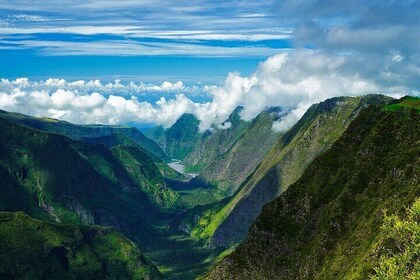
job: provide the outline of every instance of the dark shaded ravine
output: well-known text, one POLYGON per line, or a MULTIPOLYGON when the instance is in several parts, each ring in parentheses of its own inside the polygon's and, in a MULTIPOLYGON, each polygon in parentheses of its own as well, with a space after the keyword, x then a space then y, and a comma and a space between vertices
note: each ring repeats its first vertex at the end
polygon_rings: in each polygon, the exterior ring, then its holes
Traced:
MULTIPOLYGON (((210 267, 212 258, 218 255, 222 250, 211 248, 207 248, 203 243, 192 239, 190 235, 180 229, 180 225, 187 215, 194 209, 184 208, 174 209, 162 214, 155 226, 157 232, 150 244, 148 244, 147 248, 143 248, 144 253, 158 268, 165 279, 180 279, 184 280, 195 279, 200 275, 204 274, 210 267)), ((188 180, 181 181, 166 179, 167 183, 170 188, 180 193, 190 192, 205 189, 209 189, 214 188, 200 179, 197 174, 186 173, 183 165, 179 160, 174 162, 167 164, 178 172, 188 176, 188 180)))

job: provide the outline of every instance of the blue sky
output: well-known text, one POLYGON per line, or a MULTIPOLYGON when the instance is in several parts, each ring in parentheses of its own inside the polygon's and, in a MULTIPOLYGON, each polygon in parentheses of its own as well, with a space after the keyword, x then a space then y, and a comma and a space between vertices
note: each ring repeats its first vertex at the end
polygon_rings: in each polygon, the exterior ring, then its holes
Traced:
POLYGON ((199 0, 194 1, 142 0, 58 0, 2 0, 0 6, 0 109, 38 116, 53 117, 79 123, 121 124, 125 123, 171 125, 184 113, 193 113, 199 118, 201 131, 222 123, 237 106, 245 106, 240 116, 248 121, 269 106, 283 107, 282 118, 273 128, 284 131, 295 123, 311 104, 336 96, 352 96, 376 93, 399 97, 405 95, 420 95, 420 0, 355 0, 351 1, 333 0, 252 0, 221 1, 199 0))
POLYGON ((283 50, 290 49, 292 27, 281 22, 276 12, 275 1, 138 1, 124 0, 118 1, 4 1, 0 4, 0 55, 3 62, 0 67, 0 76, 6 78, 15 78, 23 76, 36 79, 54 76, 71 79, 98 77, 104 79, 130 79, 134 78, 148 81, 174 79, 218 82, 222 81, 228 72, 237 71, 249 75, 262 60, 283 50))

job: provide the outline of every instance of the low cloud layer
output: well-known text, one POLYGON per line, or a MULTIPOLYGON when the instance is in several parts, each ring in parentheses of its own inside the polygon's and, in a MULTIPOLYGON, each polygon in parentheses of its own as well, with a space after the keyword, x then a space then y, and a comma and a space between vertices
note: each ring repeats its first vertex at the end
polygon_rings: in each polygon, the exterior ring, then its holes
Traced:
POLYGON ((282 107, 284 116, 273 127, 277 130, 285 130, 295 123, 304 113, 308 107, 314 103, 319 102, 331 97, 340 96, 354 96, 375 93, 379 93, 397 97, 404 95, 419 95, 416 90, 417 76, 414 65, 403 64, 392 55, 388 56, 385 60, 377 59, 373 56, 347 55, 336 55, 313 51, 292 51, 294 52, 280 54, 269 58, 261 64, 255 73, 249 77, 243 77, 232 72, 225 81, 225 85, 214 90, 215 100, 225 100, 217 103, 220 107, 217 121, 220 121, 227 116, 223 112, 230 112, 239 105, 244 105, 241 115, 243 119, 250 120, 267 107, 276 106, 282 107))
POLYGON ((211 85, 195 86, 186 86, 182 81, 172 82, 165 81, 160 84, 146 83, 140 82, 138 83, 134 82, 124 83, 120 80, 116 80, 112 82, 102 82, 99 80, 89 80, 91 81, 79 80, 69 82, 63 79, 51 78, 39 81, 31 81, 26 78, 19 78, 15 80, 1 79, 0 82, 0 91, 7 92, 13 91, 15 89, 19 89, 26 92, 37 91, 53 92, 59 89, 62 89, 74 92, 81 95, 88 94, 94 92, 99 92, 106 95, 114 94, 123 95, 147 95, 183 93, 190 95, 200 95, 204 94, 212 87, 211 85))
POLYGON ((336 96, 352 96, 377 93, 399 96, 409 94, 418 96, 415 85, 418 70, 413 65, 405 64, 392 53, 384 60, 375 60, 375 56, 334 55, 313 51, 294 51, 273 56, 262 62, 252 75, 244 77, 237 73, 230 73, 222 86, 187 87, 181 82, 172 83, 167 82, 157 85, 138 83, 123 84, 119 81, 103 84, 99 81, 78 81, 70 82, 60 79, 50 79, 36 83, 23 78, 12 81, 3 79, 0 84, 0 109, 15 111, 37 116, 46 116, 66 120, 77 123, 101 123, 106 124, 143 123, 170 126, 184 113, 194 113, 200 121, 200 130, 204 131, 214 124, 219 125, 220 129, 229 129, 227 125, 221 125, 236 107, 242 105, 241 117, 246 120, 251 120, 267 107, 278 106, 283 108, 281 120, 275 123, 273 128, 277 130, 285 130, 295 123, 311 104, 336 96), (206 92, 211 98, 210 102, 201 103, 192 101, 188 94, 195 91, 206 92), (142 101, 141 93, 150 91, 163 95, 156 103, 142 101), (164 92, 175 92, 176 94, 165 96, 164 92))

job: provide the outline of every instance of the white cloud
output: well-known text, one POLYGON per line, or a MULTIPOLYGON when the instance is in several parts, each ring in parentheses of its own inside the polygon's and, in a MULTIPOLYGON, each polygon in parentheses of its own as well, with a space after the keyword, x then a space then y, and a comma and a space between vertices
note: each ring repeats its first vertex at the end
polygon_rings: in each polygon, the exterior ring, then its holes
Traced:
POLYGON ((49 34, 51 33, 89 35, 107 34, 127 36, 131 38, 151 38, 177 40, 215 40, 230 41, 234 40, 253 41, 284 39, 291 38, 292 29, 284 28, 276 28, 261 30, 256 29, 236 30, 234 32, 226 30, 163 30, 147 29, 142 26, 123 26, 83 26, 55 27, 51 26, 39 27, 0 27, 0 34, 49 34))
POLYGON ((66 1, 56 6, 52 0, 36 1, 29 6, 26 0, 0 1, 0 9, 11 12, 10 18, 0 19, 0 33, 3 37, 1 49, 31 49, 42 55, 111 55, 115 56, 166 55, 205 57, 270 57, 259 66, 254 73, 246 77, 236 73, 229 73, 222 86, 207 85, 188 86, 180 81, 165 81, 159 84, 111 82, 105 83, 98 80, 72 82, 54 78, 36 82, 23 78, 12 81, 3 79, 0 83, 0 108, 40 116, 51 116, 79 123, 105 123, 114 124, 128 122, 150 123, 170 125, 183 113, 194 113, 200 120, 200 130, 206 130, 213 124, 225 128, 230 125, 223 123, 237 106, 244 105, 241 115, 245 120, 250 120, 267 107, 276 106, 283 108, 282 118, 272 126, 276 131, 285 130, 294 124, 311 104, 335 96, 343 95, 347 96, 380 93, 396 96, 408 94, 418 95, 420 70, 418 47, 420 38, 419 33, 418 1, 347 1, 327 0, 241 1, 232 2, 216 1, 177 1, 168 5, 167 1, 156 0, 88 1, 66 1), (260 40, 291 39, 295 46, 315 46, 319 51, 290 51, 278 55, 279 50, 260 40), (193 102, 188 96, 202 93, 210 95, 212 101, 205 103, 193 102), (208 40, 239 41, 255 42, 246 44, 208 44, 208 40), (153 95, 164 96, 155 103, 141 101, 142 96, 153 95), (116 39, 96 40, 94 35, 104 34, 116 39), (64 34, 67 39, 54 40, 49 34, 64 34), (91 36, 90 40, 80 40, 79 35, 91 36), (149 42, 140 38, 155 38, 149 42), (103 17, 97 18, 98 10, 103 17), (63 22, 63 17, 71 20, 63 22), (61 17, 49 17, 55 14, 61 17), (281 22, 274 19, 278 16, 281 22))
POLYGON ((228 129, 232 127, 232 123, 230 122, 224 122, 224 123, 217 125, 218 130, 219 129, 223 129, 222 130, 228 129))
MULTIPOLYGON (((312 51, 296 51, 288 53, 283 53, 269 58, 260 65, 255 73, 248 77, 242 77, 236 73, 229 74, 223 87, 219 87, 212 90, 213 101, 209 107, 215 109, 211 112, 215 123, 220 123, 227 118, 230 112, 239 105, 245 106, 240 114, 243 119, 251 120, 267 107, 280 106, 283 110, 284 115, 280 121, 276 122, 273 128, 278 131, 287 129, 295 123, 304 113, 311 104, 319 102, 331 97, 340 96, 354 96, 375 93, 386 94, 392 96, 398 96, 415 93, 414 89, 409 87, 406 82, 396 81, 394 77, 397 73, 381 60, 376 62, 365 56, 355 60, 355 55, 335 55, 312 51), (365 66, 370 65, 376 72, 365 66), (387 70, 388 76, 382 75, 387 70), (366 72, 359 70, 366 68, 366 72)), ((414 78, 408 74, 402 75, 401 80, 414 78)))
POLYGON ((16 85, 20 87, 25 87, 29 86, 29 80, 26 78, 18 78, 12 82, 15 86, 16 85))
POLYGON ((392 51, 391 54, 391 56, 390 57, 393 62, 401 62, 404 58, 404 56, 400 54, 400 53, 396 51, 392 51))
POLYGON ((50 87, 64 87, 66 85, 66 81, 63 79, 50 78, 45 81, 45 86, 50 87))
POLYGON ((148 86, 143 84, 141 85, 145 90, 160 91, 173 91, 177 92, 181 91, 185 89, 184 86, 183 82, 179 81, 175 83, 170 83, 172 82, 165 81, 159 86, 152 85, 151 87, 150 85, 148 86))
POLYGON ((264 17, 268 16, 267 14, 259 13, 246 13, 244 14, 239 14, 238 17, 247 18, 253 18, 264 17))
POLYGON ((273 130, 277 132, 285 131, 291 127, 303 116, 306 111, 310 106, 310 104, 309 104, 301 103, 303 104, 298 104, 297 108, 292 110, 283 117, 280 120, 273 123, 273 130))
POLYGON ((17 15, 11 15, 7 16, 6 21, 11 22, 21 21, 32 22, 45 22, 49 21, 54 20, 53 18, 43 17, 45 16, 33 15, 23 14, 19 14, 17 15))
POLYGON ((404 57, 413 59, 418 61, 418 46, 420 42, 420 21, 418 16, 420 7, 419 1, 371 1, 355 0, 351 1, 331 0, 305 0, 301 1, 289 0, 282 0, 277 7, 284 21, 288 21, 295 27, 293 35, 295 45, 300 46, 310 45, 325 51, 336 52, 344 51, 353 53, 380 54, 383 59, 390 50, 398 50, 404 57))
MULTIPOLYGON (((259 44, 252 46, 236 46, 234 47, 209 45, 200 41, 194 41, 194 43, 181 41, 179 42, 141 42, 129 40, 112 40, 90 41, 64 41, 42 40, 29 40, 23 39, 18 42, 11 40, 3 40, 1 48, 13 50, 36 48, 40 54, 50 56, 69 56, 90 55, 94 56, 98 55, 115 56, 152 56, 171 55, 199 57, 264 57, 273 55, 279 52, 279 49, 274 48, 259 44)), ((288 51, 285 47, 282 51, 288 51)))
POLYGON ((25 94, 19 91, 13 91, 13 92, 9 94, 0 92, 0 108, 4 109, 5 110, 16 110, 16 106, 19 102, 19 99, 25 94))
POLYGON ((250 120, 266 108, 276 106, 283 108, 282 118, 272 126, 277 131, 286 130, 300 118, 311 104, 336 96, 351 96, 378 93, 399 96, 407 94, 418 95, 417 89, 406 86, 400 82, 410 78, 410 74, 415 75, 417 71, 396 71, 385 62, 372 60, 368 57, 357 58, 351 55, 334 55, 312 51, 294 51, 273 56, 261 63, 256 71, 248 77, 244 77, 237 73, 230 73, 222 86, 199 86, 187 87, 181 81, 175 82, 166 81, 160 84, 124 83, 118 80, 105 84, 98 80, 86 81, 81 80, 71 82, 61 79, 51 79, 36 82, 23 78, 12 81, 5 79, 0 80, 0 109, 16 111, 32 115, 60 118, 77 123, 89 123, 120 124, 129 122, 161 124, 167 127, 171 125, 184 113, 194 113, 200 121, 200 130, 204 131, 210 128, 213 124, 220 129, 228 129, 232 124, 225 121, 234 109, 241 104, 244 108, 240 114, 243 119, 250 120), (202 103, 194 102, 183 92, 198 89, 207 92, 212 101, 202 103), (137 93, 147 93, 151 91, 161 95, 160 99, 154 103, 139 100, 143 95, 137 93), (173 95, 163 96, 167 92, 173 92, 173 95), (369 64, 373 67, 362 67, 369 64))
POLYGON ((89 94, 93 92, 99 92, 103 94, 109 94, 130 95, 137 94, 141 95, 146 94, 178 93, 182 92, 186 94, 197 95, 206 95, 209 90, 216 86, 212 85, 204 85, 200 86, 196 85, 191 86, 187 86, 181 81, 171 82, 165 81, 160 84, 145 83, 141 82, 137 83, 133 82, 123 83, 119 80, 112 82, 104 83, 99 80, 92 80, 88 81, 82 80, 78 80, 69 82, 63 79, 54 78, 50 78, 44 81, 30 81, 26 78, 20 78, 10 81, 7 79, 0 79, 0 91, 10 91, 16 88, 25 89, 26 91, 45 90, 49 92, 55 91, 59 89, 67 90, 77 92, 81 94, 89 94))
MULTIPOLYGON (((65 25, 81 26, 92 25, 99 27, 118 24, 123 25, 156 28, 160 31, 165 31, 170 28, 194 30, 209 29, 222 29, 229 30, 248 29, 252 27, 269 27, 273 25, 272 17, 275 12, 272 8, 274 0, 268 0, 263 2, 246 0, 225 2, 226 1, 211 1, 205 0, 189 1, 181 0, 177 1, 155 0, 128 1, 124 0, 116 1, 102 1, 94 0, 84 1, 76 0, 72 1, 66 0, 60 1, 60 5, 56 5, 56 1, 48 0, 38 1, 17 0, 13 1, 0 1, 0 9, 5 11, 12 17, 28 18, 30 14, 34 20, 47 19, 54 22, 37 23, 36 27, 51 28, 61 27, 55 20, 64 18, 68 20, 65 25)), ((35 27, 29 25, 25 27, 35 27)))

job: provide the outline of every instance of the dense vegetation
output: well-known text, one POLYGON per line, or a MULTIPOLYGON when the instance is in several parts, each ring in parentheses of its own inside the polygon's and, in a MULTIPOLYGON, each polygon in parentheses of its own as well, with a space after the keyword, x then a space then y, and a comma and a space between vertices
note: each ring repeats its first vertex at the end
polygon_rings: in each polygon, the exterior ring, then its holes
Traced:
MULTIPOLYGON (((418 235, 417 221, 412 221, 417 214, 410 214, 407 222, 401 223, 394 217, 401 215, 420 195, 419 177, 420 171, 420 115, 415 109, 403 108, 391 111, 377 106, 373 106, 361 112, 338 141, 328 150, 311 163, 298 181, 292 185, 278 198, 266 205, 251 229, 248 238, 231 254, 222 261, 207 275, 206 279, 367 279, 371 276, 381 279, 394 275, 418 275, 418 235), (384 218, 384 210, 391 218, 384 218)), ((416 203, 410 211, 417 211, 416 203)))
POLYGON ((419 258, 420 254, 420 198, 418 198, 411 207, 407 209, 405 217, 401 219, 398 215, 385 215, 385 221, 381 228, 380 241, 376 247, 378 259, 374 268, 375 273, 371 278, 372 280, 389 279, 420 279, 420 262, 419 258))
POLYGON ((245 238, 249 228, 256 218, 263 206, 283 192, 288 186, 296 181, 313 159, 326 150, 338 139, 353 119, 357 116, 361 109, 372 104, 389 102, 391 99, 378 95, 372 95, 363 97, 341 97, 333 98, 312 106, 298 122, 280 138, 255 171, 242 185, 238 191, 222 209, 212 209, 202 216, 194 228, 194 232, 199 233, 199 238, 210 239, 212 246, 230 246, 245 238))
MULTIPOLYGON (((83 141, 69 139, 62 135, 38 130, 22 125, 4 112, 0 118, 0 191, 0 211, 23 211, 33 217, 52 222, 65 224, 84 225, 96 224, 106 226, 112 226, 134 241, 142 248, 142 252, 153 260, 165 274, 176 275, 183 279, 194 279, 197 274, 202 273, 209 263, 203 261, 215 251, 205 248, 193 241, 188 240, 188 235, 178 231, 178 225, 185 210, 201 203, 206 204, 208 200, 198 201, 197 196, 199 187, 187 181, 185 177, 148 153, 129 137, 121 133, 114 133, 104 136, 86 138, 82 137, 83 141), (175 252, 180 255, 177 259, 172 257, 175 252), (177 183, 184 187, 173 188, 177 183), (189 257, 185 259, 182 255, 187 253, 189 257)), ((37 119, 39 122, 50 121, 37 119)))
POLYGON ((250 175, 276 141, 279 135, 272 128, 273 122, 279 118, 280 108, 271 108, 264 111, 251 121, 245 121, 241 119, 240 114, 242 107, 237 107, 231 114, 227 120, 220 125, 214 125, 202 134, 198 131, 199 121, 192 114, 184 114, 174 125, 167 129, 160 126, 148 129, 146 135, 157 141, 168 155, 176 159, 181 159, 186 166, 186 172, 199 173, 200 178, 207 183, 216 187, 211 194, 222 198, 232 195, 243 181, 250 175))
POLYGON ((141 158, 147 161, 151 166, 151 160, 156 165, 164 177, 169 179, 184 180, 186 179, 186 177, 168 166, 162 159, 157 157, 153 154, 144 149, 136 142, 133 139, 122 133, 117 132, 105 136, 86 138, 82 138, 83 141, 94 144, 103 144, 112 149, 117 146, 134 147, 129 149, 137 153, 145 154, 141 158))
POLYGON ((0 117, 9 119, 15 122, 29 127, 48 132, 51 132, 63 135, 76 140, 106 136, 115 133, 123 134, 129 138, 143 149, 152 155, 165 161, 168 161, 169 159, 156 142, 155 142, 147 137, 137 129, 132 127, 122 126, 92 125, 76 125, 68 122, 47 118, 36 118, 16 113, 10 113, 0 110, 0 117))
MULTIPOLYGON (((65 223, 98 224, 108 226, 114 226, 129 235, 133 232, 142 232, 145 239, 150 231, 149 221, 154 219, 158 212, 157 204, 158 200, 150 196, 153 192, 146 192, 147 188, 155 187, 161 189, 164 183, 157 175, 156 167, 151 160, 142 160, 142 165, 135 164, 129 165, 125 164, 125 156, 131 151, 133 157, 148 157, 139 150, 120 147, 112 151, 102 145, 94 145, 84 142, 72 140, 61 135, 36 130, 17 124, 9 119, 0 117, 0 171, 2 178, 0 185, 2 192, 0 200, 0 210, 13 211, 24 211, 33 217, 57 221, 65 223), (142 176, 143 180, 137 182, 130 172, 135 171, 137 177, 142 176), (119 154, 119 149, 125 152, 119 154)), ((169 203, 173 198, 168 196, 168 201, 161 204, 169 203)))
POLYGON ((203 179, 215 185, 229 196, 233 194, 244 180, 251 174, 277 140, 279 136, 272 128, 274 122, 279 118, 280 108, 270 108, 260 113, 254 120, 247 122, 241 119, 240 114, 242 107, 238 107, 222 125, 230 124, 228 128, 221 129, 215 126, 203 136, 194 148, 188 155, 184 161, 190 171, 198 171, 203 179))
POLYGON ((119 233, 114 229, 95 226, 58 225, 33 219, 21 212, 0 212, 0 279, 161 279, 160 274, 154 265, 141 254, 137 246, 119 233))
POLYGON ((164 178, 158 167, 154 163, 148 156, 148 155, 141 150, 133 146, 116 145, 111 150, 113 155, 117 158, 127 171, 130 177, 148 197, 150 201, 162 207, 167 208, 174 206, 179 196, 171 189, 167 186, 164 178))
POLYGON ((187 154, 191 151, 201 136, 199 132, 199 121, 194 115, 185 113, 169 128, 167 130, 160 126, 148 130, 146 134, 160 144, 160 145, 167 155, 172 159, 176 159, 180 160, 184 159, 187 154))

